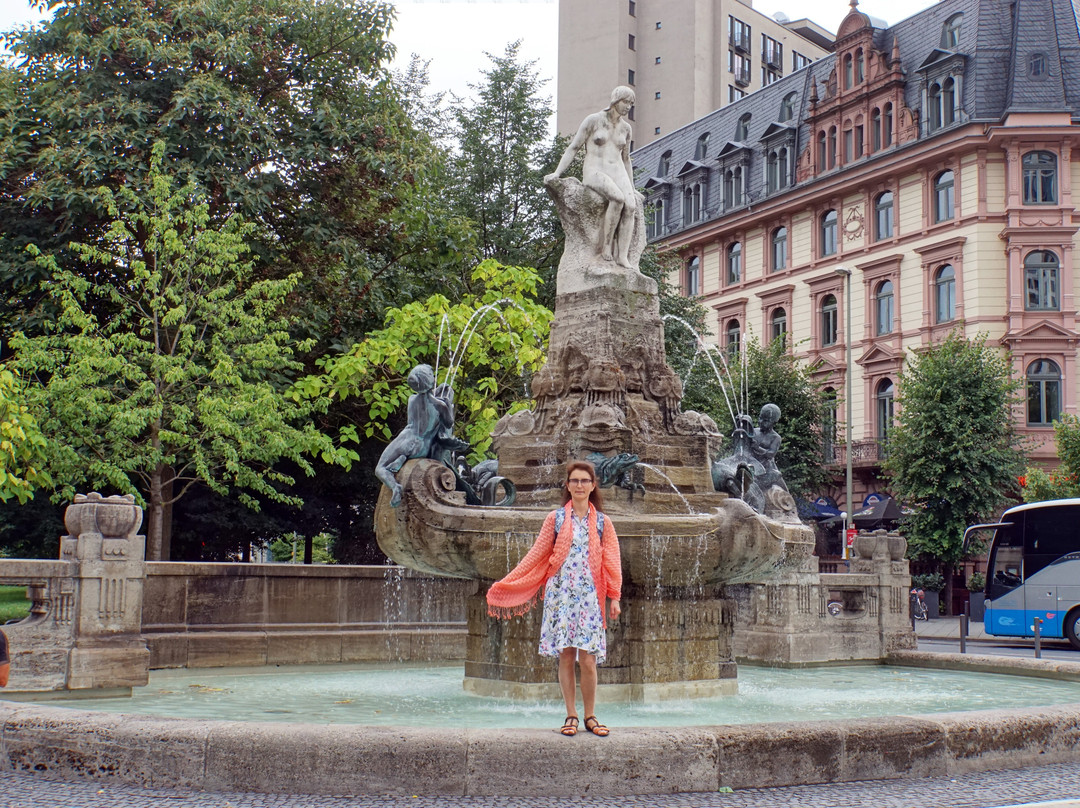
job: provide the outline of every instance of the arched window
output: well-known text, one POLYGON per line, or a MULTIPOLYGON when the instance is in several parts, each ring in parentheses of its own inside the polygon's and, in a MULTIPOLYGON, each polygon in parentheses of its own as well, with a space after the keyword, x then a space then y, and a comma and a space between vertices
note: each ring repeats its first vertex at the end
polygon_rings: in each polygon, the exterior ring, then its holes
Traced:
POLYGON ((874 108, 871 114, 871 151, 876 152, 882 148, 882 132, 881 128, 882 120, 881 110, 878 108, 874 108))
POLYGON ((942 126, 948 126, 954 123, 956 119, 956 80, 949 76, 942 85, 941 99, 942 105, 941 116, 942 126))
POLYGON ((773 340, 777 339, 786 340, 786 336, 788 329, 787 315, 785 309, 781 308, 777 308, 773 310, 770 320, 770 336, 773 340))
POLYGON ((890 380, 886 379, 878 383, 875 394, 877 439, 883 443, 887 439, 893 423, 895 412, 894 400, 895 396, 895 389, 893 384, 890 380))
POLYGON ((786 227, 778 227, 773 232, 771 240, 771 270, 775 272, 783 270, 787 268, 788 258, 788 235, 786 227))
POLYGON ((940 324, 954 320, 956 315, 956 280, 954 268, 947 264, 938 269, 934 277, 935 313, 935 322, 940 324))
POLYGON ((698 137, 695 149, 695 160, 700 161, 704 161, 707 157, 710 138, 710 133, 706 132, 698 137))
POLYGON ((700 220, 702 207, 702 187, 701 183, 695 183, 685 188, 683 194, 683 225, 688 226, 700 220))
POLYGON ((665 219, 665 203, 663 198, 657 198, 651 202, 651 216, 649 217, 648 232, 648 238, 653 239, 657 238, 663 234, 665 219))
POLYGON ((1022 160, 1022 168, 1023 204, 1057 204, 1057 159, 1054 154, 1044 151, 1032 151, 1024 154, 1022 160))
POLYGON ((786 122, 792 120, 794 116, 794 109, 796 94, 792 92, 785 95, 781 103, 779 118, 779 122, 786 122))
POLYGON ((741 246, 740 242, 734 242, 728 247, 727 254, 727 263, 726 282, 728 285, 740 283, 741 279, 741 269, 742 265, 741 246))
POLYGON ((733 358, 738 355, 740 347, 740 324, 738 320, 733 319, 728 322, 725 332, 725 344, 729 359, 733 358))
POLYGON ((701 293, 700 280, 700 261, 699 257, 695 255, 688 259, 685 266, 685 273, 684 292, 687 297, 696 297, 701 293))
POLYGON ((959 38, 963 16, 961 12, 950 17, 943 25, 941 34, 940 45, 943 49, 954 50, 959 46, 959 38))
POLYGON ((859 84, 863 82, 865 74, 864 59, 864 55, 861 48, 855 52, 854 69, 854 75, 855 83, 859 84))
POLYGON ((939 174, 934 181, 934 196, 933 205, 935 222, 941 222, 951 220, 954 216, 954 177, 953 172, 948 170, 939 174))
POLYGON ((825 130, 821 130, 818 135, 818 171, 824 171, 828 166, 828 158, 826 134, 825 130))
POLYGON ((894 326, 895 300, 893 284, 887 280, 880 283, 875 292, 876 334, 880 336, 892 333, 894 326))
POLYGON ((1059 285, 1059 264, 1057 255, 1050 251, 1033 251, 1024 258, 1025 310, 1051 310, 1055 311, 1060 309, 1059 285))
POLYGON ((1029 426, 1050 426, 1060 418, 1062 380, 1060 368, 1055 362, 1047 359, 1039 359, 1029 365, 1026 376, 1027 396, 1027 422, 1029 426))
POLYGON ((742 142, 748 140, 748 129, 751 118, 751 113, 744 113, 739 119, 737 125, 735 136, 735 141, 742 142))
POLYGON ((729 208, 741 206, 743 203, 743 175, 742 168, 738 166, 728 170, 725 174, 725 206, 729 208))
POLYGON ((882 148, 892 146, 893 134, 893 105, 890 103, 886 103, 883 110, 882 127, 883 127, 882 138, 882 148))
POLYGON ((661 178, 667 176, 670 169, 670 162, 672 154, 671 149, 662 154, 659 160, 656 176, 661 178))
POLYGON ((928 107, 929 119, 928 123, 931 130, 936 130, 942 127, 942 110, 941 87, 937 82, 931 84, 928 90, 928 107))
POLYGON ((891 238, 894 230, 894 208, 892 192, 887 191, 878 195, 874 202, 875 216, 875 226, 874 233, 876 241, 891 238))
POLYGON ((821 347, 828 347, 836 344, 838 331, 838 307, 836 297, 830 294, 823 299, 820 312, 821 322, 821 347))
POLYGON ((830 210, 822 215, 821 219, 820 236, 821 236, 820 255, 824 257, 830 256, 835 254, 837 250, 837 224, 838 218, 836 210, 830 210))

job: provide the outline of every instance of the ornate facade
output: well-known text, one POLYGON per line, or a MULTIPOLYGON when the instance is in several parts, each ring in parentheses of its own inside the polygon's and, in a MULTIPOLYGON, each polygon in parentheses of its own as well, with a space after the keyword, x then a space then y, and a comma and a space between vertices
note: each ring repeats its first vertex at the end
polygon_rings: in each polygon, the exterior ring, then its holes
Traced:
MULTIPOLYGON (((1016 412, 1018 427, 1033 438, 1032 460, 1052 464, 1056 457, 1051 423, 1062 413, 1077 413, 1078 398, 1075 222, 1072 188, 1080 126, 1080 47, 1075 12, 1069 0, 944 0, 891 28, 875 22, 852 4, 830 56, 635 152, 634 163, 653 215, 650 239, 682 256, 681 287, 713 309, 715 336, 725 346, 754 334, 763 342, 782 337, 800 354, 820 362, 821 379, 842 397, 846 385, 847 279, 837 268, 850 269, 854 461, 865 489, 875 487, 879 446, 893 419, 893 388, 905 357, 958 328, 971 337, 982 332, 1011 356, 1015 376, 1026 384, 1026 399, 1016 412), (700 140, 720 144, 714 154, 701 154, 700 140)), ((843 445, 832 456, 842 465, 843 445)))

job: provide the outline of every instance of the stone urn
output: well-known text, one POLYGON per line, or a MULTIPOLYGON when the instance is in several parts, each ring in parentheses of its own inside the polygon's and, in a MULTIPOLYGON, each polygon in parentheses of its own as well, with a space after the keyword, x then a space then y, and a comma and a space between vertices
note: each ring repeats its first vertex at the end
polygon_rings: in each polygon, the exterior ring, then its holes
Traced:
POLYGON ((130 538, 136 534, 142 522, 143 510, 136 503, 133 495, 116 495, 104 497, 96 491, 89 494, 77 494, 72 504, 66 509, 64 520, 69 535, 76 537, 88 533, 97 533, 104 537, 121 538, 130 538))

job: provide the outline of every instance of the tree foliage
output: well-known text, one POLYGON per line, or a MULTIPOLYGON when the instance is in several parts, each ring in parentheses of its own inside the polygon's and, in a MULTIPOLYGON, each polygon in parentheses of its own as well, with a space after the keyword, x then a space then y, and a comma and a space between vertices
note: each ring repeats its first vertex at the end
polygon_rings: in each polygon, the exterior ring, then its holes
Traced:
POLYGON ((437 383, 450 383, 456 392, 457 433, 472 445, 472 462, 484 458, 491 442, 490 433, 499 417, 528 394, 526 384, 530 375, 542 366, 552 313, 535 301, 538 277, 532 268, 507 267, 488 259, 475 268, 470 282, 481 291, 465 295, 455 304, 441 294, 388 311, 383 329, 371 333, 346 354, 320 361, 324 373, 299 381, 295 392, 312 398, 359 399, 366 410, 366 419, 359 430, 364 437, 392 438, 391 417, 403 412, 411 392, 406 383, 407 374, 418 364, 426 363, 437 369, 437 383))
POLYGON ((61 315, 41 336, 15 335, 13 365, 35 383, 27 389, 27 400, 48 438, 48 459, 58 498, 70 499, 81 483, 134 494, 148 507, 148 558, 169 557, 163 544, 165 509, 198 483, 257 507, 256 495, 276 500, 295 501, 285 490, 293 479, 274 467, 284 457, 311 474, 310 456, 347 463, 355 454, 338 447, 311 422, 321 403, 295 400, 283 393, 300 368, 288 320, 279 313, 299 278, 253 280, 244 239, 251 228, 235 215, 216 229, 210 227, 209 205, 191 181, 179 189, 161 169, 163 145, 157 147, 143 188, 122 185, 116 194, 103 188, 101 204, 113 218, 97 245, 71 245, 85 266, 83 274, 62 269, 51 255, 37 255, 54 279, 47 292, 61 315), (123 266, 121 277, 108 270, 123 266))
POLYGON ((27 258, 25 247, 32 242, 68 271, 83 273, 88 269, 67 246, 72 241, 99 247, 111 220, 97 188, 118 190, 142 174, 154 142, 163 142, 171 174, 195 181, 207 194, 209 221, 215 227, 237 212, 253 225, 249 236, 257 276, 283 278, 303 270, 290 301, 300 315, 293 326, 325 344, 346 347, 369 326, 377 325, 385 308, 428 293, 456 282, 442 271, 474 253, 473 232, 443 203, 443 160, 426 135, 411 126, 385 65, 393 50, 386 38, 394 16, 391 4, 372 0, 154 0, 58 0, 49 4, 55 16, 42 27, 11 34, 5 40, 18 66, 0 77, 0 274, 9 321, 28 331, 37 326, 32 318, 53 316, 42 309, 39 282, 51 270, 27 258))
POLYGON ((548 121, 552 113, 549 99, 540 94, 546 81, 538 76, 535 62, 520 61, 520 41, 508 44, 502 56, 486 53, 492 66, 482 73, 481 81, 469 86, 475 91, 475 99, 454 99, 452 103, 454 154, 451 167, 453 211, 474 223, 481 255, 511 266, 535 266, 547 281, 557 262, 561 245, 561 228, 553 206, 543 189, 543 176, 554 168, 562 154, 562 141, 552 141, 548 134, 548 121))
POLYGON ((813 375, 814 368, 796 359, 783 339, 775 339, 763 347, 755 337, 745 342, 736 361, 732 361, 732 384, 736 397, 743 402, 741 410, 757 420, 761 407, 767 403, 774 403, 781 409, 781 419, 775 429, 783 438, 776 460, 792 495, 813 498, 828 481, 823 454, 823 430, 826 414, 833 401, 813 375))
POLYGON ((897 383, 898 415, 886 441, 887 465, 897 497, 917 512, 906 520, 904 530, 912 556, 932 559, 949 568, 962 558, 962 536, 967 525, 986 521, 1017 493, 1017 478, 1023 467, 1022 442, 1013 425, 1011 409, 1016 403, 1017 385, 1002 354, 986 344, 984 335, 970 341, 954 330, 945 340, 912 357, 906 364, 897 383))
POLYGON ((1028 467, 1020 479, 1023 498, 1026 502, 1031 502, 1055 499, 1080 497, 1080 419, 1071 414, 1065 414, 1054 425, 1056 447, 1060 463, 1058 467, 1050 471, 1037 467, 1028 467))
POLYGON ((37 487, 50 485, 51 479, 44 467, 46 442, 37 422, 24 401, 23 388, 19 374, 0 364, 0 502, 6 502, 14 498, 21 504, 32 498, 37 487))

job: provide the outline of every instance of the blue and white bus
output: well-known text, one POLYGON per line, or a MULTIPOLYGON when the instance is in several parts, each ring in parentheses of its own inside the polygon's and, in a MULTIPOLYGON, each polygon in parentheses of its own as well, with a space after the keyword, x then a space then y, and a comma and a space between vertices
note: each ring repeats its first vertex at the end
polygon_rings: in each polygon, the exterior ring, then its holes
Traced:
POLYGON ((1041 633, 1043 637, 1066 638, 1080 651, 1080 499, 1066 499, 1023 504, 1006 510, 999 523, 970 526, 965 533, 965 545, 972 532, 993 528, 994 534, 988 557, 984 626, 987 634, 1001 636, 1034 637, 1034 617, 1042 620, 1041 633))

